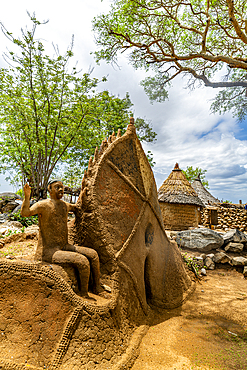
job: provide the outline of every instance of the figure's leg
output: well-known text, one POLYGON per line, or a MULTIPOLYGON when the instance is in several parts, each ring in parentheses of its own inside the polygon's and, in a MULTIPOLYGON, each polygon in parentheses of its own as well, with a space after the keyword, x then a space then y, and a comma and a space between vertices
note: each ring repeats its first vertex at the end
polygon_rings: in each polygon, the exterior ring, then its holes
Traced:
POLYGON ((52 263, 58 264, 61 265, 74 265, 78 268, 81 288, 80 291, 81 296, 86 297, 88 297, 88 287, 90 272, 90 266, 89 262, 85 256, 81 254, 73 252, 67 251, 61 250, 63 251, 57 251, 53 254, 52 259, 52 263))
POLYGON ((100 287, 100 264, 98 254, 94 249, 85 247, 69 245, 67 245, 66 248, 67 250, 74 251, 81 254, 82 255, 86 256, 90 263, 90 265, 93 277, 93 281, 94 285, 93 288, 93 292, 96 294, 100 293, 102 290, 100 287))

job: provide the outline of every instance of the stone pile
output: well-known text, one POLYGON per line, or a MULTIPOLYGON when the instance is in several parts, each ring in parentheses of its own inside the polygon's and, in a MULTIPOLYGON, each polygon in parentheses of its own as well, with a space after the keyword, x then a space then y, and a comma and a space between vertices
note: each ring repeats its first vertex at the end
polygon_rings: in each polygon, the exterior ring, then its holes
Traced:
MULTIPOLYGON (((217 204, 217 207, 216 207, 218 215, 218 223, 217 228, 224 230, 233 229, 238 229, 241 231, 247 231, 247 211, 245 210, 243 205, 226 204, 217 204)), ((202 216, 201 220, 204 227, 210 227, 210 208, 204 208, 202 212, 202 216)))
POLYGON ((199 268, 213 270, 218 266, 228 264, 236 267, 242 271, 245 277, 247 277, 247 235, 236 229, 231 230, 225 233, 221 233, 208 229, 196 229, 192 230, 188 230, 176 233, 176 241, 178 245, 182 250, 182 254, 184 254, 184 249, 190 250, 192 253, 191 257, 199 268), (192 251, 197 252, 201 252, 200 256, 194 255, 192 251), (211 253, 204 253, 209 252, 211 253))
POLYGON ((21 208, 20 202, 22 204, 21 197, 14 193, 8 192, 4 192, 6 193, 0 193, 0 222, 5 222, 5 221, 8 217, 9 214, 17 212, 17 210, 21 208))

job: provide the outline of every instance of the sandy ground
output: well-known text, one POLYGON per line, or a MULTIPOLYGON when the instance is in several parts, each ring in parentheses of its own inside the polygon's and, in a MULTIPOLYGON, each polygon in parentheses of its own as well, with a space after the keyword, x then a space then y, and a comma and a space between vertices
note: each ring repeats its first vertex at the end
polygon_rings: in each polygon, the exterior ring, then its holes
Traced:
POLYGON ((232 270, 218 270, 211 271, 197 286, 195 291, 188 301, 180 308, 172 310, 167 310, 163 313, 155 314, 152 325, 143 340, 140 349, 140 354, 131 370, 182 370, 199 369, 206 370, 210 369, 225 370, 247 370, 247 283, 242 274, 232 270))
MULTIPOLYGON (((208 271, 207 276, 196 284, 196 290, 182 307, 172 310, 165 310, 155 313, 149 331, 143 339, 140 349, 140 354, 131 370, 188 370, 192 369, 203 370, 213 369, 218 370, 247 370, 247 281, 242 274, 234 270, 217 269, 213 271, 208 271)), ((33 256, 37 240, 26 240, 18 242, 9 243, 0 250, 0 258, 11 258, 20 257, 28 260, 33 256)))

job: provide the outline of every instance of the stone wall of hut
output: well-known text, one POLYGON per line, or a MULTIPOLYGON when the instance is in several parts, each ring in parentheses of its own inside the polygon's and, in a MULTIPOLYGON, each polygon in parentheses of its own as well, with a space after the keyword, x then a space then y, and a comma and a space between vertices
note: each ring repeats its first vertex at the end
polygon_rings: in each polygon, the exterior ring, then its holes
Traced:
POLYGON ((164 224, 165 229, 170 230, 185 230, 191 227, 197 227, 200 222, 201 215, 200 212, 200 207, 194 205, 180 204, 167 203, 163 202, 159 202, 163 218, 164 224))
MULTIPOLYGON (((215 206, 214 209, 217 210, 218 220, 218 224, 214 227, 223 230, 232 229, 238 229, 241 231, 247 231, 247 211, 245 210, 243 205, 226 204, 222 203, 222 204, 215 206)), ((211 209, 213 208, 203 208, 201 216, 201 222, 204 227, 210 227, 211 209)))

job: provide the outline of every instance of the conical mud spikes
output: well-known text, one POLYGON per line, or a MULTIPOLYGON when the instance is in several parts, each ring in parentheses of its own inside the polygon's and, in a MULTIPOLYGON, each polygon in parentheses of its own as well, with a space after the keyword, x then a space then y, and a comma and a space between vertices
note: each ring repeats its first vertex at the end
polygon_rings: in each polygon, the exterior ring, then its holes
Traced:
POLYGON ((112 142, 112 136, 110 135, 108 139, 108 144, 109 146, 112 142))
POLYGON ((88 167, 88 175, 90 175, 93 167, 93 164, 92 155, 89 160, 88 167))
POLYGON ((85 187, 86 186, 85 177, 83 177, 81 185, 81 189, 82 191, 85 187))
POLYGON ((101 156, 104 152, 108 146, 107 139, 105 138, 102 142, 99 153, 100 155, 101 156))
POLYGON ((111 136, 112 137, 112 141, 113 143, 116 139, 116 138, 114 130, 111 136))
POLYGON ((98 149, 98 145, 95 149, 94 157, 93 162, 93 166, 96 162, 97 163, 99 155, 98 149))
POLYGON ((121 137, 121 130, 119 128, 117 134, 117 139, 121 137))
POLYGON ((87 171, 85 169, 84 174, 84 179, 88 178, 87 177, 87 171))

